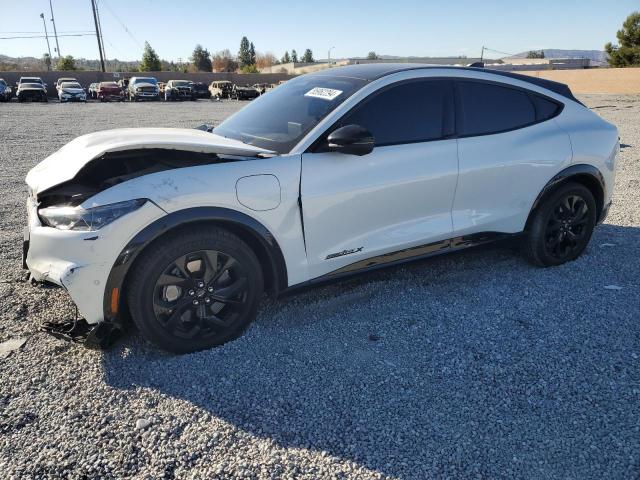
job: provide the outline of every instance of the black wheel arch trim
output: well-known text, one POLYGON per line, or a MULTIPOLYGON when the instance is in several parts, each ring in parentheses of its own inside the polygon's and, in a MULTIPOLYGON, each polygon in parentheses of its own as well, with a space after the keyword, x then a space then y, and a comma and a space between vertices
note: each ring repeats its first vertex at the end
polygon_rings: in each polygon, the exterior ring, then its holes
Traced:
POLYGON ((531 218, 532 214, 538 207, 546 195, 560 185, 572 178, 587 177, 591 178, 599 187, 601 191, 601 198, 596 198, 596 203, 598 203, 598 223, 602 220, 603 214, 606 214, 604 200, 607 194, 606 185, 602 172, 595 166, 587 164, 575 164, 564 169, 555 175, 545 186, 540 192, 533 203, 527 222, 527 227, 531 218))
POLYGON ((104 320, 117 323, 122 309, 125 296, 121 294, 125 285, 127 274, 138 256, 150 243, 176 228, 195 223, 214 223, 228 228, 233 232, 239 232, 250 237, 252 246, 258 245, 264 252, 256 252, 264 269, 264 262, 268 262, 265 275, 269 274, 271 278, 265 278, 265 283, 270 284, 272 292, 276 295, 287 288, 288 282, 286 265, 282 251, 275 238, 265 226, 251 216, 235 210, 219 207, 195 207, 170 213, 158 219, 140 231, 124 248, 118 256, 112 267, 106 283, 103 299, 104 320), (116 311, 112 311, 112 296, 115 288, 119 289, 116 295, 116 311), (260 258, 260 253, 266 253, 266 258, 260 258))

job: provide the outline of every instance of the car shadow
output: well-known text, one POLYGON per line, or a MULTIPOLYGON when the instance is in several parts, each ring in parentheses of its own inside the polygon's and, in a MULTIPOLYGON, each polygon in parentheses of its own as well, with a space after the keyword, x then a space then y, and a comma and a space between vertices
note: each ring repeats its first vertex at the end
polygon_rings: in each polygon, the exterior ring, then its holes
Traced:
POLYGON ((638 368, 627 362, 640 334, 638 302, 625 302, 625 295, 637 296, 640 252, 640 228, 606 225, 598 227, 586 253, 580 259, 557 268, 541 269, 527 265, 509 245, 483 247, 380 271, 267 303, 246 335, 220 348, 183 356, 168 355, 142 342, 136 333, 102 355, 106 383, 113 388, 132 391, 140 387, 186 401, 241 430, 283 446, 324 452, 385 475, 420 478, 442 475, 455 477, 538 476, 616 476, 609 463, 613 448, 607 436, 636 424, 632 407, 612 411, 612 405, 624 405, 624 379, 638 374, 638 368), (603 289, 608 283, 622 286, 620 291, 603 289))

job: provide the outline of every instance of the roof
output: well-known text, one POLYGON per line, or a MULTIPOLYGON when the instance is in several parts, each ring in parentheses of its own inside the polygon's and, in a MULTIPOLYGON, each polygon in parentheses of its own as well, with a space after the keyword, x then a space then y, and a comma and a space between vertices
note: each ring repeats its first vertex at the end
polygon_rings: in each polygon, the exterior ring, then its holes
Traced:
POLYGON ((549 90, 566 98, 580 103, 573 95, 569 88, 566 84, 532 76, 517 74, 512 72, 472 67, 433 65, 401 63, 371 63, 369 64, 360 64, 337 67, 308 74, 308 75, 327 76, 339 76, 357 78, 369 82, 373 81, 385 76, 405 71, 421 69, 453 69, 480 72, 514 79, 532 84, 549 90))

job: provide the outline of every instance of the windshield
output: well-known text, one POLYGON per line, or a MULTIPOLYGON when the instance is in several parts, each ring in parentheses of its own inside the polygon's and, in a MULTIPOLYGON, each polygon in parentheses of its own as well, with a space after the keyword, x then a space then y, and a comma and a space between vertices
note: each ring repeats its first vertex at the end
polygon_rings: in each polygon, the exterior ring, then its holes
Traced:
POLYGON ((39 78, 31 77, 25 77, 20 80, 20 83, 41 83, 41 81, 39 78))
POLYGON ((98 85, 101 87, 114 88, 119 88, 118 84, 115 82, 102 82, 98 85))
POLYGON ((365 85, 366 81, 353 78, 312 75, 299 77, 257 98, 250 104, 212 130, 216 134, 241 141, 244 143, 275 151, 279 153, 287 153, 314 127, 326 116, 351 95, 365 85))
POLYGON ((62 88, 82 88, 80 84, 76 82, 63 82, 61 85, 62 88))
POLYGON ((173 85, 176 86, 182 87, 183 86, 191 86, 191 82, 189 81, 173 81, 173 85))
POLYGON ((157 84, 157 80, 155 78, 149 77, 147 77, 142 78, 136 78, 133 82, 134 84, 139 83, 148 83, 157 84))
POLYGON ((5 86, 7 85, 5 81, 2 79, 0 79, 0 86, 5 86))
POLYGON ((23 83, 19 86, 21 86, 21 88, 34 88, 41 89, 43 88, 41 84, 37 83, 23 83))

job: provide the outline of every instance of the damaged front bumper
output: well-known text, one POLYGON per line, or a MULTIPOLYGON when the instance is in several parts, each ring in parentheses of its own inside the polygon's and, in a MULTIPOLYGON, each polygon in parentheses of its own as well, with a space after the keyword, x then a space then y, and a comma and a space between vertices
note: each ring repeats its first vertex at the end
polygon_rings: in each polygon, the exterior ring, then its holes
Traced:
POLYGON ((36 202, 30 196, 27 202, 28 225, 25 229, 23 247, 23 266, 29 270, 32 280, 36 282, 48 282, 62 287, 66 290, 77 307, 81 317, 89 325, 97 325, 105 320, 104 309, 105 287, 110 272, 117 258, 130 239, 145 226, 165 215, 165 212, 152 202, 147 202, 137 210, 96 231, 84 231, 62 230, 43 225, 38 216, 36 202))

